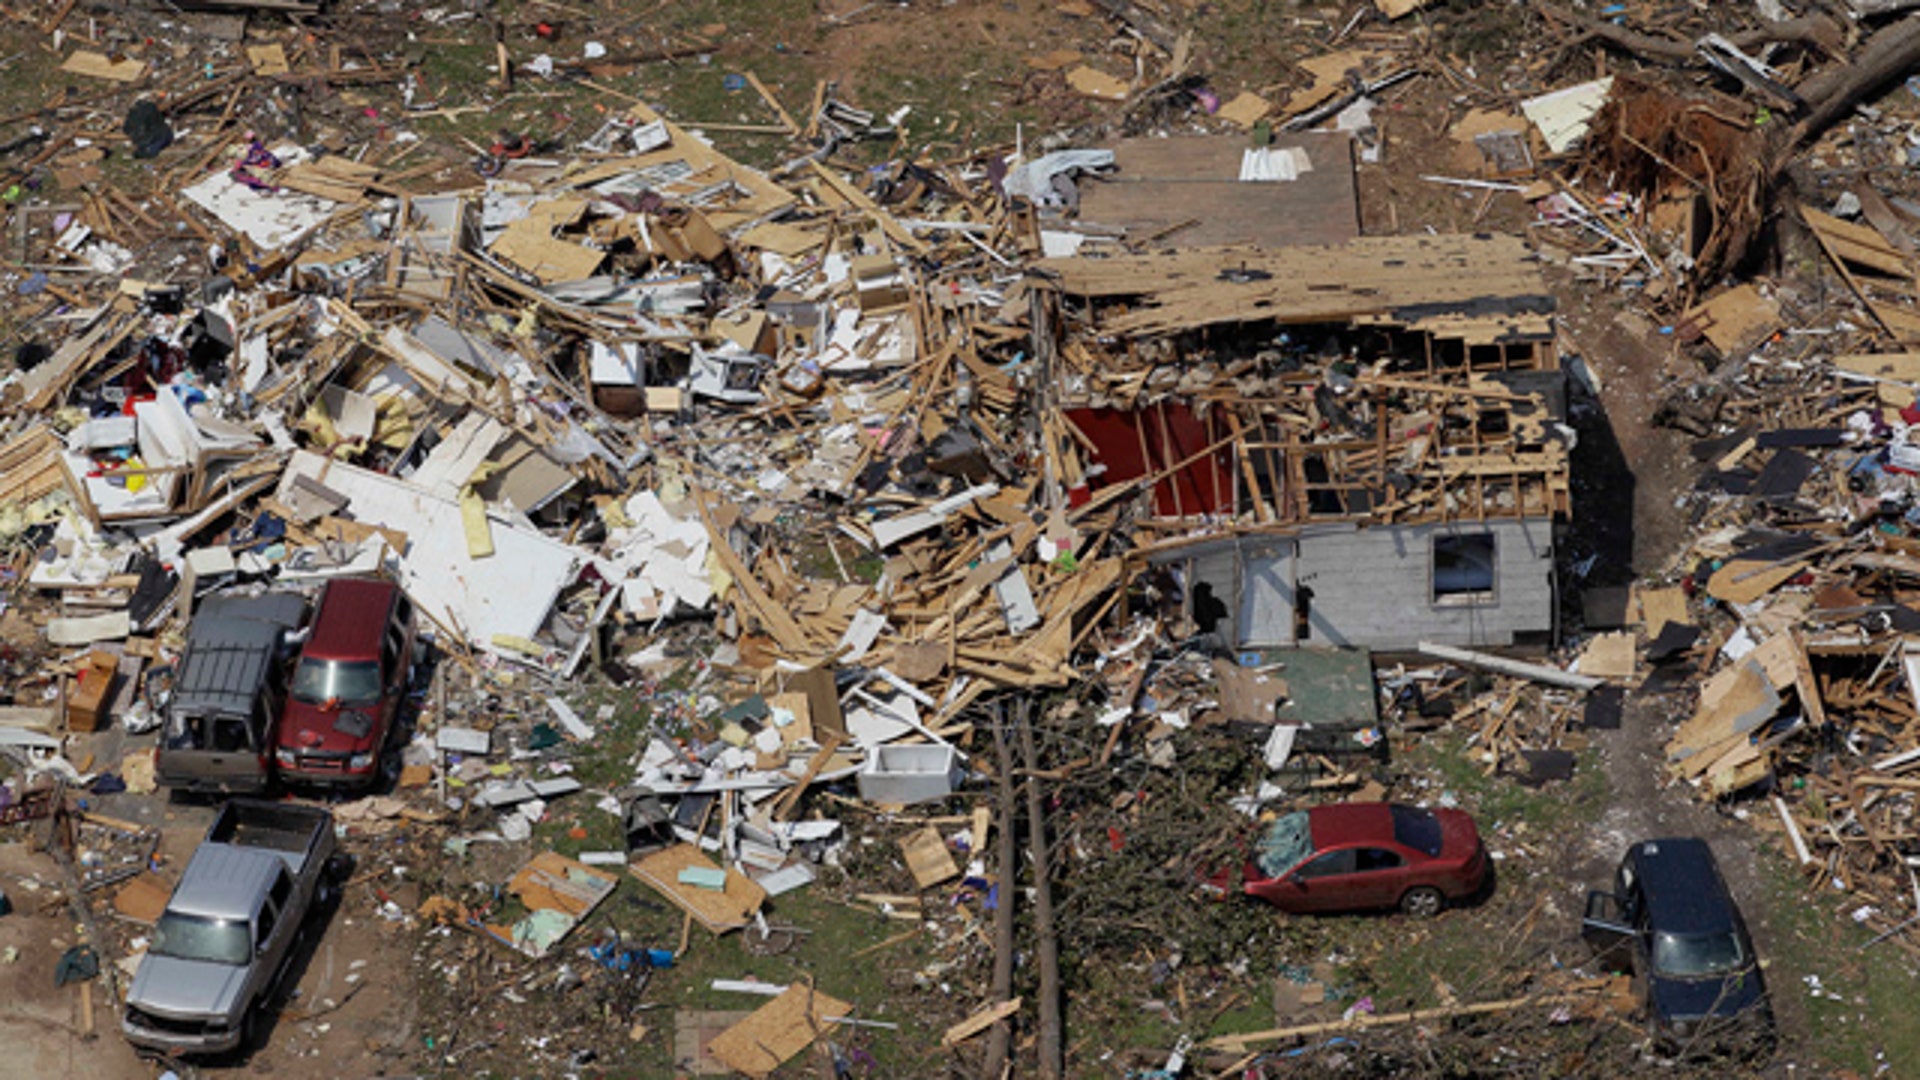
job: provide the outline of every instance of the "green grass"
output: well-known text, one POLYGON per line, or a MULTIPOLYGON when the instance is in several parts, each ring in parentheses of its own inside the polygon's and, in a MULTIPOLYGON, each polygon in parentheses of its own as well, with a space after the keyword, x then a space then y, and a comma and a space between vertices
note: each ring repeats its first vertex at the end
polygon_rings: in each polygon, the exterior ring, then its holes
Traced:
POLYGON ((1781 857, 1770 850, 1763 852, 1761 868, 1772 916, 1772 955, 1766 959, 1768 988, 1777 1003, 1790 996, 1804 1003, 1809 1037, 1800 1045, 1815 1075, 1839 1075, 1842 1069, 1865 1075, 1907 1076, 1920 1075, 1920 1026, 1912 1022, 1911 1007, 1918 966, 1900 944, 1890 940, 1862 950, 1873 934, 1853 924, 1846 913, 1865 901, 1837 893, 1810 896, 1806 884, 1781 857), (1807 977, 1818 977, 1822 993, 1812 993, 1807 977))
POLYGON ((1571 781, 1530 788, 1507 775, 1486 775, 1477 747, 1470 747, 1462 736, 1448 734, 1420 739, 1405 751, 1403 764, 1417 770, 1426 769, 1474 815, 1484 833, 1506 826, 1521 826, 1530 836, 1550 835, 1594 823, 1606 809, 1609 793, 1606 779, 1593 751, 1581 754, 1571 781))
MULTIPOLYGON (((620 1075, 673 1076, 672 1033, 674 1010, 753 1010, 768 998, 711 989, 713 979, 756 979, 781 985, 810 980, 818 991, 851 1003, 855 1018, 899 1025, 897 1029, 864 1026, 847 1029, 833 1041, 859 1047, 880 1063, 881 1075, 918 1076, 937 1073, 938 1041, 927 1037, 930 1026, 915 1012, 888 972, 911 972, 931 959, 924 934, 863 956, 855 954, 912 926, 829 901, 821 883, 769 901, 764 909, 770 925, 806 929, 789 952, 768 956, 749 954, 739 931, 716 937, 696 925, 674 967, 654 972, 643 999, 654 1007, 639 1016, 651 1029, 641 1043, 629 1044, 616 1065, 620 1075)), ((628 943, 673 951, 680 936, 683 915, 638 881, 628 879, 568 943, 595 942, 601 926, 616 926, 628 943)), ((819 1059, 810 1051, 799 1056, 774 1075, 785 1077, 819 1076, 819 1059)))

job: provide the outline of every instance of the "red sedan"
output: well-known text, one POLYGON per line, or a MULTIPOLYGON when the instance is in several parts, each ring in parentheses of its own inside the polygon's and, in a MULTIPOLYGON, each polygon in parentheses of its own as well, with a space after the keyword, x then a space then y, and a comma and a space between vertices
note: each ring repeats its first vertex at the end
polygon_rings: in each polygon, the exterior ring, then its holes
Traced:
POLYGON ((1395 908, 1420 918, 1437 914, 1449 903, 1475 895, 1487 880, 1489 861, 1472 818, 1462 811, 1447 809, 1428 810, 1390 803, 1351 803, 1320 806, 1282 816, 1261 834, 1245 870, 1245 892, 1293 913, 1395 908))

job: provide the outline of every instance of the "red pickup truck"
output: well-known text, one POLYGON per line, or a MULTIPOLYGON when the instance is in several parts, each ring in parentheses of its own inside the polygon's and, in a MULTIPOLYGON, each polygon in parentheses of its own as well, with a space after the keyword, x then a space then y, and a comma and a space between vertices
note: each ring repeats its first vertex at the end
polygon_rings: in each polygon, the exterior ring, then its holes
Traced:
POLYGON ((381 757, 393 738, 409 685, 416 633, 414 608, 402 590, 390 581, 368 578, 344 578, 329 582, 322 592, 310 632, 292 676, 278 732, 275 756, 281 778, 290 783, 358 787, 370 785, 379 774, 381 757))

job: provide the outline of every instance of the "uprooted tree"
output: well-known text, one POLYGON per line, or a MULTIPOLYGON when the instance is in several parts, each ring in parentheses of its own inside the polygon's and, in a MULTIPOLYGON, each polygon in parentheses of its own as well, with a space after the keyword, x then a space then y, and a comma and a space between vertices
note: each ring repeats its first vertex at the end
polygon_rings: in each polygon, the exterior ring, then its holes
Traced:
MULTIPOLYGON (((1703 195, 1711 221, 1695 255, 1695 281, 1705 281, 1735 270, 1756 254, 1770 206, 1793 187, 1788 167, 1822 136, 1887 87, 1920 66, 1920 12, 1902 16, 1859 38, 1857 29, 1822 15, 1808 15, 1726 34, 1719 39, 1741 50, 1777 47, 1776 69, 1791 62, 1806 73, 1766 106, 1769 112, 1782 114, 1779 122, 1756 123, 1756 106, 1709 90, 1683 94, 1662 88, 1650 77, 1617 81, 1614 95, 1590 127, 1585 172, 1619 189, 1647 198, 1681 183, 1703 195)), ((1710 70, 1704 35, 1691 39, 1677 31, 1643 31, 1590 17, 1546 0, 1534 0, 1533 9, 1549 23, 1575 33, 1571 43, 1593 42, 1654 67, 1710 70)))

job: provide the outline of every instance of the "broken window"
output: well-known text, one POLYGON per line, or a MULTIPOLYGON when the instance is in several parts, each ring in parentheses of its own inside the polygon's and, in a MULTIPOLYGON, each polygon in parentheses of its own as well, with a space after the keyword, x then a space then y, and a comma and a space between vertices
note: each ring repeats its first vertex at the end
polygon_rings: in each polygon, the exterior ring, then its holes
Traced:
POLYGON ((1432 595, 1435 604, 1488 602, 1495 597, 1495 539, 1492 533, 1472 533, 1432 537, 1432 595))

